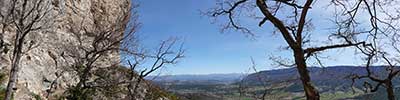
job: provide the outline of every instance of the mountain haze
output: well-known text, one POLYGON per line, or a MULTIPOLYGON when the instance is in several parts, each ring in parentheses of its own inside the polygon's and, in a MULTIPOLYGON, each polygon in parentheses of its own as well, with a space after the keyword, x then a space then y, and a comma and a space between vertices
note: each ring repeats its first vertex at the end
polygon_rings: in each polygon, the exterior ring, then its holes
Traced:
MULTIPOLYGON (((286 69, 268 70, 250 74, 244 77, 236 74, 223 74, 201 75, 183 75, 165 76, 161 76, 153 81, 160 86, 170 91, 184 96, 187 95, 199 94, 206 95, 202 93, 212 93, 214 98, 226 98, 231 97, 231 99, 241 97, 238 97, 240 86, 245 86, 249 92, 258 94, 263 93, 265 89, 271 97, 277 97, 270 99, 295 98, 303 98, 301 94, 303 90, 296 68, 288 68, 286 69), (267 87, 269 88, 262 88, 267 87)), ((357 80, 353 86, 350 76, 355 75, 365 75, 366 73, 365 67, 355 66, 332 66, 328 67, 309 67, 308 69, 310 73, 312 81, 317 88, 322 94, 322 98, 339 99, 364 99, 372 96, 376 98, 380 97, 385 98, 385 91, 383 87, 376 93, 364 93, 362 90, 364 89, 363 84, 366 80, 357 80), (334 95, 343 95, 341 96, 332 96, 334 95), (352 93, 354 89, 355 93, 352 93)), ((384 66, 374 66, 370 68, 374 74, 381 77, 385 77, 386 70, 384 66)), ((400 79, 394 79, 394 84, 400 84, 400 79)), ((400 92, 400 87, 395 90, 400 92)), ((399 87, 399 85, 395 85, 395 87, 399 87)))

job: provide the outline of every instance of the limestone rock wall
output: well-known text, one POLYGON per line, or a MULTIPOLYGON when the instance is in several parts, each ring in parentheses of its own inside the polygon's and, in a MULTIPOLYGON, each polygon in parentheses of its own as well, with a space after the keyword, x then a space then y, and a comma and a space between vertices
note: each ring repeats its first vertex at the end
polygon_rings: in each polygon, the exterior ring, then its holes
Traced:
MULTIPOLYGON (((130 0, 51 0, 51 17, 56 18, 48 21, 53 21, 49 25, 48 29, 44 30, 36 31, 27 36, 27 40, 25 44, 32 44, 28 52, 28 46, 23 49, 27 51, 21 59, 20 70, 18 77, 17 89, 14 100, 29 99, 36 95, 43 97, 46 97, 50 88, 53 88, 52 95, 62 94, 67 87, 76 84, 77 80, 76 73, 65 72, 64 70, 72 65, 74 61, 66 50, 75 48, 79 45, 82 46, 86 46, 87 49, 91 49, 93 39, 88 34, 84 34, 89 36, 85 37, 77 37, 76 33, 83 34, 83 32, 78 31, 74 34, 71 29, 85 27, 89 29, 96 23, 93 19, 98 19, 102 25, 111 25, 118 20, 122 16, 120 15, 130 11, 130 0)), ((101 58, 96 64, 99 65, 111 65, 119 62, 119 52, 109 52, 107 56, 101 58)), ((0 68, 4 71, 9 70, 11 62, 10 58, 12 54, 11 49, 5 54, 0 54, 0 68)), ((6 42, 11 44, 16 31, 11 29, 3 33, 5 41, 6 42)), ((2 83, 4 87, 7 83, 2 83)), ((97 30, 88 30, 92 32, 97 30)), ((79 54, 80 51, 75 51, 79 54)))

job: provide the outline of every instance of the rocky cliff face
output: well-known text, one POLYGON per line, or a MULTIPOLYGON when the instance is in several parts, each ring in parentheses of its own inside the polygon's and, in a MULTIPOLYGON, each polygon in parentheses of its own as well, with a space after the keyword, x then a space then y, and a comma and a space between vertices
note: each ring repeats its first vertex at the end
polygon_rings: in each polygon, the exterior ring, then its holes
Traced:
MULTIPOLYGON (((18 79, 16 93, 14 97, 15 100, 28 99, 35 97, 39 97, 45 99, 48 97, 56 97, 63 94, 68 87, 76 85, 79 79, 76 75, 81 73, 68 72, 77 60, 73 58, 85 56, 82 52, 86 50, 94 49, 93 42, 96 38, 90 37, 97 34, 97 30, 101 30, 95 26, 100 24, 104 28, 118 27, 124 29, 124 24, 119 26, 114 24, 122 21, 116 21, 126 17, 123 14, 129 13, 131 4, 129 0, 53 0, 50 2, 51 10, 48 18, 55 18, 47 21, 51 21, 46 29, 36 31, 28 35, 24 44, 28 45, 22 50, 25 51, 20 64, 20 70, 18 74, 18 79), (82 32, 84 31, 91 31, 89 32, 82 32)), ((119 51, 112 51, 101 57, 93 64, 97 66, 109 66, 117 64, 120 62, 119 51)), ((12 52, 13 49, 11 45, 7 53, 0 53, 0 67, 2 71, 8 73, 7 71, 10 69, 12 52)), ((9 44, 13 43, 13 37, 15 37, 15 30, 10 29, 3 33, 5 42, 9 44)), ((111 36, 117 38, 122 36, 124 30, 120 30, 111 36)), ((2 82, 3 86, 5 86, 7 82, 2 82)))

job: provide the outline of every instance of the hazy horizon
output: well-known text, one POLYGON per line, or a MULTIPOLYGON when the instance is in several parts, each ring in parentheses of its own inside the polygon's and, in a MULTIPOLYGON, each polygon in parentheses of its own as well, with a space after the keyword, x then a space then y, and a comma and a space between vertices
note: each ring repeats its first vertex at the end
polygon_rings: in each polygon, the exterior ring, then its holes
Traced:
MULTIPOLYGON (((221 73, 186 73, 182 74, 176 73, 178 74, 170 73, 171 74, 165 73, 157 73, 150 75, 150 77, 159 76, 171 76, 192 75, 196 76, 197 75, 222 75, 235 74, 239 74, 246 75, 255 73, 254 70, 251 70, 251 71, 239 73, 235 72, 221 73)), ((324 67, 318 66, 309 66, 309 68, 313 68, 317 67, 319 68, 336 67, 365 67, 361 65, 335 65, 333 66, 322 66, 324 67)), ((261 70, 257 70, 257 72, 264 71, 269 71, 285 69, 297 68, 295 67, 282 67, 284 68, 269 69, 261 70)), ((384 66, 382 65, 373 65, 376 66, 384 66)))

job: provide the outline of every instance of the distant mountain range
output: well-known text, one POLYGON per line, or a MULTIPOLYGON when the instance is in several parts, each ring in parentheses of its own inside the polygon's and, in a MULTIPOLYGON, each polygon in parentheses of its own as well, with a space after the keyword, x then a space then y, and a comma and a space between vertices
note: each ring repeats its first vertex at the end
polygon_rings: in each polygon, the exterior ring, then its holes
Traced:
MULTIPOLYGON (((189 74, 185 75, 172 75, 156 76, 152 76, 146 77, 146 79, 158 82, 187 82, 208 83, 212 82, 223 83, 233 83, 238 82, 242 80, 247 84, 256 85, 260 85, 266 82, 260 82, 260 80, 267 81, 267 84, 281 83, 282 82, 293 81, 300 82, 297 70, 296 68, 289 68, 285 69, 280 69, 261 71, 256 73, 248 74, 231 73, 227 74, 214 74, 192 75, 189 74)), ((332 66, 328 67, 310 67, 308 68, 312 81, 318 82, 321 81, 328 82, 332 81, 337 82, 337 80, 344 81, 351 81, 349 77, 351 75, 357 74, 358 75, 365 75, 366 73, 365 67, 353 66, 332 66)), ((370 68, 374 74, 383 77, 386 75, 386 71, 385 67, 379 66, 374 66, 370 68)))
MULTIPOLYGON (((331 67, 310 67, 308 68, 312 81, 317 81, 315 82, 322 81, 328 81, 333 79, 338 80, 348 80, 350 75, 366 75, 367 71, 366 73, 365 67, 351 66, 333 66, 331 67)), ((299 76, 296 68, 291 68, 287 69, 281 69, 275 70, 261 71, 257 73, 250 74, 246 77, 244 78, 245 82, 248 82, 254 84, 262 78, 262 80, 270 81, 268 82, 271 83, 278 83, 288 81, 298 80, 299 82, 299 76)), ((372 72, 375 75, 381 76, 385 76, 386 71, 385 67, 379 66, 374 66, 370 68, 372 72)))
POLYGON ((155 76, 150 76, 145 79, 151 80, 157 82, 164 82, 166 83, 173 82, 177 84, 181 83, 185 83, 202 84, 228 84, 236 82, 247 76, 248 75, 236 73, 231 73, 229 74, 213 74, 195 75, 173 75, 155 76))
MULTIPOLYGON (((350 90, 352 81, 350 77, 352 75, 366 75, 367 73, 365 67, 353 66, 332 66, 330 67, 310 67, 308 68, 310 76, 314 85, 318 87, 320 91, 324 92, 325 91, 335 91, 342 90, 340 91, 350 90)), ((263 85, 279 84, 285 82, 293 83, 300 86, 296 89, 291 89, 294 91, 302 91, 302 88, 300 79, 296 68, 290 68, 288 69, 281 69, 275 70, 263 71, 256 73, 250 74, 243 79, 244 84, 251 85, 263 85), (263 79, 265 81, 259 81, 263 79)), ((386 67, 380 66, 374 66, 370 68, 373 74, 380 77, 386 77, 387 74, 386 67)), ((363 82, 369 80, 356 80, 355 87, 362 88, 363 82)), ((394 78, 394 83, 400 83, 400 81, 397 77, 395 80, 394 78)))
MULTIPOLYGON (((191 93, 189 94, 198 93, 214 93, 220 95, 228 95, 235 98, 236 91, 238 90, 236 86, 243 85, 258 88, 261 86, 273 87, 276 86, 283 86, 284 87, 267 89, 267 91, 281 91, 273 95, 291 94, 290 97, 294 94, 302 93, 303 89, 301 82, 299 78, 298 73, 296 68, 289 68, 287 69, 282 69, 262 71, 255 73, 247 75, 235 74, 221 74, 199 75, 179 75, 161 76, 153 81, 162 87, 168 86, 168 90, 179 93, 179 94, 186 93, 191 93)), ((357 74, 358 75, 365 75, 366 73, 365 67, 353 66, 332 66, 330 67, 309 67, 308 69, 313 83, 317 88, 323 95, 337 95, 338 91, 345 94, 342 99, 363 99, 372 97, 377 98, 385 98, 386 95, 383 88, 378 91, 378 93, 356 94, 351 94, 352 88, 351 83, 353 82, 349 76, 357 74)), ((386 67, 380 66, 374 66, 370 68, 374 74, 379 77, 386 77, 386 67)), ((365 79, 366 80, 357 80, 355 83, 354 88, 360 90, 364 89, 363 84, 366 81, 370 81, 365 79)), ((398 78, 393 79, 396 89, 395 91, 398 95, 400 92, 400 83, 400 79, 398 78)), ((254 90, 255 94, 262 91, 254 90)), ((295 98, 303 98, 301 97, 292 97, 295 98)), ((336 97, 332 99, 337 99, 336 97)))

